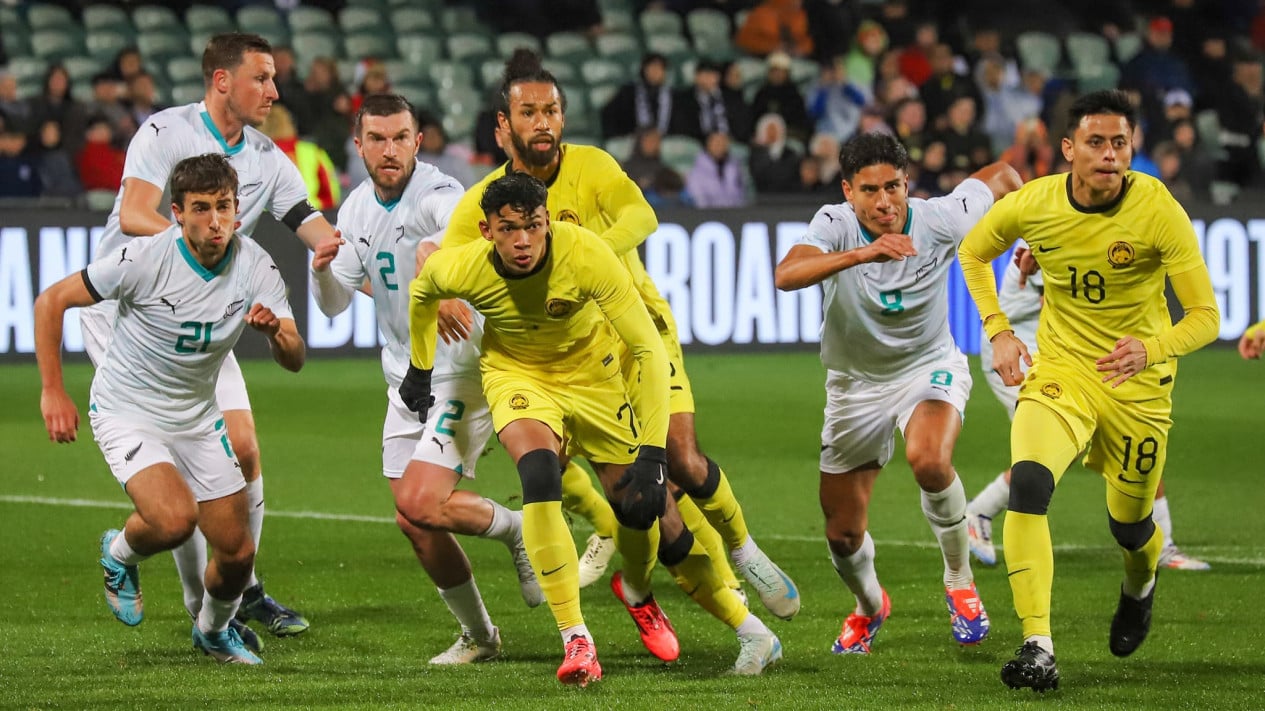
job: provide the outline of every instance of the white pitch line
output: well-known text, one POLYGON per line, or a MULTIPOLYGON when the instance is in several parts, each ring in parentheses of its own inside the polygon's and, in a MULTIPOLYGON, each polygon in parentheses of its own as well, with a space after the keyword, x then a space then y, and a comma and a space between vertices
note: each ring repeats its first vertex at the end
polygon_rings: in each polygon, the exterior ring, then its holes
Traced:
MULTIPOLYGON (((133 508, 129 502, 16 495, 0 495, 0 503, 29 504, 71 507, 118 509, 128 510, 133 508)), ((265 516, 298 519, 386 524, 395 524, 395 517, 305 511, 288 511, 268 509, 265 516)), ((1213 563, 1265 567, 1265 557, 1202 556, 1204 560, 1213 563)), ((1102 545, 1061 544, 1053 546, 1056 552, 1113 552, 1118 550, 1116 546, 1102 545)), ((760 539, 804 543, 824 543, 824 538, 819 536, 775 534, 764 534, 760 539)), ((936 549, 939 545, 932 541, 885 540, 875 541, 882 546, 936 549)), ((1235 551, 1243 549, 1226 546, 1214 546, 1209 548, 1225 551, 1235 551)), ((1002 546, 998 545, 996 549, 1001 550, 1002 546)))

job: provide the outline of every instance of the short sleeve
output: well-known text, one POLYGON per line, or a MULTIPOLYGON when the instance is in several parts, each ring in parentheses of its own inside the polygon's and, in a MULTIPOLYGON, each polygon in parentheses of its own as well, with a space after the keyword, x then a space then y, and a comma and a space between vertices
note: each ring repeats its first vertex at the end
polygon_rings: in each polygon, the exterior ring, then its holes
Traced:
POLYGON ((253 272, 253 284, 254 302, 259 304, 271 310, 276 317, 286 319, 294 319, 293 313, 286 296, 286 288, 278 268, 270 256, 261 247, 252 250, 255 261, 253 272))
POLYGON ((809 224, 808 230, 797 243, 816 247, 824 252, 835 252, 849 249, 856 243, 857 227, 856 220, 850 209, 841 205, 827 205, 819 209, 809 224))
POLYGON ((140 128, 132 138, 126 153, 123 175, 123 179, 137 178, 165 190, 174 166, 184 157, 183 151, 189 143, 187 132, 173 119, 160 113, 150 117, 140 128))
POLYGON ((932 228, 932 232, 944 241, 959 245, 971 229, 978 223, 994 204, 993 191, 985 183, 977 179, 969 178, 960 183, 950 194, 928 200, 925 204, 926 212, 921 216, 932 228))
MULTIPOLYGON (((118 300, 134 293, 140 276, 140 272, 145 262, 136 255, 141 245, 129 243, 115 249, 89 264, 83 271, 86 286, 93 297, 99 300, 118 300)), ((160 237, 151 237, 154 241, 160 237)))
POLYGON ((421 240, 441 246, 450 221, 463 197, 464 191, 454 178, 441 182, 428 189, 421 197, 418 213, 423 219, 422 228, 425 234, 421 240))

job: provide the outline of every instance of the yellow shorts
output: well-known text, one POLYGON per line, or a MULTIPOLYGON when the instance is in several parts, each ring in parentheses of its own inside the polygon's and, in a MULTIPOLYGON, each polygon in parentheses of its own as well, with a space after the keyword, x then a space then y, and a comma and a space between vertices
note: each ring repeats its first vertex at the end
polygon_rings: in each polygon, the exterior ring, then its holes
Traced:
POLYGON ((1019 396, 1020 411, 1026 403, 1038 404, 1054 412, 1066 427, 1063 432, 1047 434, 1051 438, 1072 438, 1078 449, 1085 453, 1083 464, 1102 475, 1109 486, 1124 498, 1147 503, 1147 511, 1161 480, 1166 459, 1167 436, 1171 425, 1171 377, 1154 391, 1152 398, 1123 402, 1112 397, 1110 386, 1100 382, 1096 376, 1044 358, 1035 364, 1022 385, 1019 396))
MULTIPOLYGON (((669 414, 692 413, 696 410, 689 379, 684 366, 683 352, 673 326, 670 332, 659 331, 667 353, 670 371, 669 414)), ((636 386, 640 379, 638 363, 632 357, 626 346, 621 340, 620 357, 626 387, 631 388, 636 386)), ((661 325, 658 320, 655 325, 661 325)))
POLYGON ((601 378, 580 379, 571 374, 522 371, 486 370, 482 373, 483 386, 491 411, 495 431, 499 432, 511 422, 524 419, 538 420, 548 426, 560 437, 563 452, 570 457, 580 456, 596 463, 627 464, 634 460, 640 444, 640 423, 636 422, 620 371, 612 363, 601 378))

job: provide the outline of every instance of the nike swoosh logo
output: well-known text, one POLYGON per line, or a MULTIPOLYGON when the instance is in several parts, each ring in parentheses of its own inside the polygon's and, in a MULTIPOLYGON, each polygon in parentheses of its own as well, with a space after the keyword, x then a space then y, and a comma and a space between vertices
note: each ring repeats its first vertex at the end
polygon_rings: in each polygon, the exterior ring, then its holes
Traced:
POLYGON ((1043 246, 1039 246, 1035 249, 1040 253, 1045 253, 1055 251, 1062 248, 1062 246, 1048 247, 1043 246))
POLYGON ((566 567, 565 563, 553 569, 541 572, 542 576, 548 576, 553 574, 557 572, 566 567))
POLYGON ((665 481, 664 475, 662 470, 660 470, 659 475, 656 482, 657 485, 663 485, 665 481))
POLYGON ((1147 480, 1143 479, 1139 480, 1127 479, 1122 473, 1117 475, 1117 479, 1123 483, 1132 484, 1145 484, 1147 480))
POLYGON ((1008 573, 1008 577, 1013 576, 1017 574, 1030 571, 1032 569, 1029 567, 1027 567, 1008 573))
POLYGON ((137 444, 135 448, 126 453, 124 458, 126 462, 130 462, 138 452, 143 445, 143 441, 142 443, 137 444))

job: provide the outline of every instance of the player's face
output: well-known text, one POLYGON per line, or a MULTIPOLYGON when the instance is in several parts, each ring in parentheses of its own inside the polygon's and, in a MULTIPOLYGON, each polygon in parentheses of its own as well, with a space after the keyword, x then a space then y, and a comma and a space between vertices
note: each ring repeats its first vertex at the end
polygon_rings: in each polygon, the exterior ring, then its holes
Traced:
POLYGON ((237 219, 238 202, 235 194, 228 190, 217 193, 188 193, 184 196, 183 205, 172 203, 173 213, 181 227, 185 242, 191 252, 203 266, 212 267, 222 259, 234 233, 237 219))
POLYGON ((889 164, 876 164, 861 168, 850 181, 846 179, 842 182, 844 196, 852 205, 861 225, 874 236, 902 232, 906 224, 908 201, 908 189, 906 172, 889 164))
POLYGON ((278 94, 274 80, 276 74, 273 59, 270 54, 257 52, 246 52, 240 65, 230 72, 226 72, 227 78, 227 104, 230 114, 244 124, 257 127, 262 124, 270 112, 273 101, 277 100, 278 94))
POLYGON ((415 169, 415 159, 422 136, 416 131, 414 119, 410 113, 403 111, 389 116, 366 115, 362 117, 360 135, 355 138, 357 149, 373 182, 380 194, 398 196, 408 182, 415 169))
POLYGON ((547 207, 539 206, 534 211, 524 214, 507 205, 494 213, 488 213, 485 221, 480 221, 480 230, 484 237, 492 242, 507 272, 515 275, 528 274, 538 266, 544 255, 547 242, 549 221, 547 207))
POLYGON ((1084 186, 1095 199, 1110 200, 1120 191, 1125 171, 1129 168, 1132 157, 1132 131, 1125 117, 1111 114, 1097 114, 1083 117, 1075 129, 1071 138, 1063 138, 1062 143, 1063 156, 1069 161, 1073 175, 1074 187, 1084 186))
POLYGON ((528 168, 542 168, 552 166, 558 158, 564 120, 560 94, 556 86, 549 82, 520 82, 511 86, 509 93, 509 116, 500 115, 499 120, 509 131, 513 155, 528 168))

